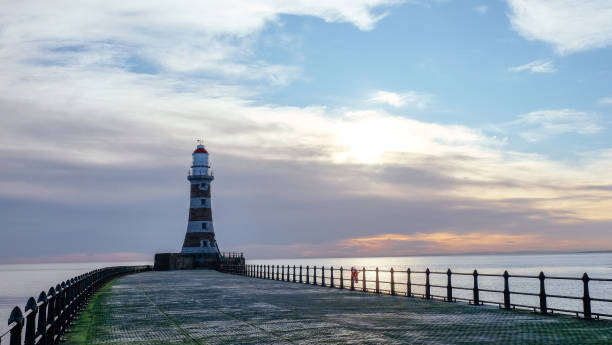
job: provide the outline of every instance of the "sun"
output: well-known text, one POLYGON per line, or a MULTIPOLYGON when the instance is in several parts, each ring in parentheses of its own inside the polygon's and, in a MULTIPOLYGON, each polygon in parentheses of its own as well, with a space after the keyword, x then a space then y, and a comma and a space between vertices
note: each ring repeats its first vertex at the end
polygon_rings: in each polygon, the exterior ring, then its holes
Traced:
POLYGON ((392 122, 376 117, 370 118, 361 118, 345 122, 340 125, 336 133, 337 137, 337 143, 341 151, 336 155, 337 161, 344 162, 353 162, 363 164, 379 164, 384 163, 385 153, 406 150, 410 146, 406 139, 401 137, 392 122))

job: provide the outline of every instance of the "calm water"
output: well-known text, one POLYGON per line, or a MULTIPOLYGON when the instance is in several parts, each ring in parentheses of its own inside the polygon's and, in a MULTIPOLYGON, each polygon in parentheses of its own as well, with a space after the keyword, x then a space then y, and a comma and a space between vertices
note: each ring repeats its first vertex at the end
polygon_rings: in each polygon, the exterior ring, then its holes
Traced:
MULTIPOLYGON (((394 278, 397 283, 406 283, 406 268, 416 271, 423 271, 427 268, 433 271, 445 271, 449 268, 454 272, 463 272, 470 273, 477 268, 479 273, 502 274, 507 269, 510 274, 523 275, 538 275, 541 270, 548 276, 581 277, 586 271, 591 278, 612 278, 612 253, 592 253, 586 254, 572 253, 574 254, 516 255, 476 255, 442 256, 389 257, 367 258, 336 258, 277 260, 249 260, 247 264, 321 266, 338 268, 342 266, 345 270, 344 277, 348 283, 350 267, 373 269, 388 270, 392 267, 396 271, 394 278)), ((582 297, 582 281, 546 280, 546 293, 551 294, 582 297)), ((539 293, 539 283, 538 279, 510 278, 510 291, 539 293)), ((612 282, 590 282, 590 297, 612 299, 612 282)), ((561 309, 582 310, 581 300, 572 300, 548 298, 548 306, 561 309)), ((483 289, 503 290, 503 278, 479 276, 479 287, 483 289)), ((473 276, 453 275, 453 286, 473 288, 473 276)), ((531 305, 539 305, 538 297, 512 295, 512 303, 531 305)), ((612 303, 592 302, 593 312, 612 314, 612 303)), ((503 302, 503 294, 482 292, 480 296, 481 300, 503 302)), ((431 274, 431 284, 446 286, 447 274, 437 275, 431 274)), ((452 294, 456 297, 472 298, 472 290, 454 290, 452 294)), ((425 274, 411 274, 412 283, 424 284, 425 274)), ((446 288, 432 288, 431 294, 446 296, 446 288)), ((389 281, 391 276, 387 273, 380 273, 380 281, 389 281)), ((423 287, 413 286, 413 293, 424 293, 423 287)), ((375 280, 375 272, 367 272, 367 280, 375 280)), ((405 285, 396 287, 397 292, 405 292, 405 285)), ((381 284, 380 289, 389 290, 389 284, 381 284)), ((369 283, 368 287, 373 288, 375 283, 369 283)), ((339 272, 337 270, 334 277, 338 277, 339 272)))
POLYGON ((12 264, 0 265, 0 329, 3 329, 14 306, 18 306, 23 309, 28 298, 31 297, 37 298, 41 291, 47 292, 50 287, 54 286, 58 283, 98 268, 113 266, 132 265, 140 265, 153 264, 149 262, 139 262, 105 263, 62 263, 40 264, 12 264))
MULTIPOLYGON (((476 267, 480 273, 490 273, 501 274, 506 268, 510 274, 535 275, 542 271, 551 276, 562 276, 579 277, 586 271, 591 277, 612 278, 612 253, 599 253, 595 254, 503 255, 427 256, 402 257, 293 259, 259 260, 248 260, 248 264, 331 266, 348 268, 352 267, 387 270, 392 267, 396 270, 395 282, 404 282, 406 277, 405 270, 409 267, 413 270, 423 270, 428 267, 433 271, 446 271, 449 267, 455 272, 472 272, 476 267)), ((13 307, 17 305, 23 308, 28 297, 32 296, 37 297, 40 292, 61 281, 89 271, 96 268, 121 265, 137 265, 152 264, 149 262, 131 262, 127 263, 86 263, 26 264, 0 265, 0 325, 4 325, 13 307)), ((547 293, 552 294, 582 296, 582 282, 547 280, 547 293)), ((511 291, 538 292, 539 286, 537 280, 511 278, 511 291)), ((591 297, 612 298, 612 283, 601 283, 591 282, 591 297)), ((503 282, 501 278, 479 277, 480 288, 503 289, 503 282)), ((550 298, 549 306, 571 309, 580 308, 580 301, 560 301, 550 298)), ((453 276, 453 285, 471 288, 472 276, 453 276)), ((612 313, 612 305, 593 303, 593 311, 612 313)), ((521 298, 513 295, 513 303, 537 304, 537 299, 528 297, 521 298)), ((432 275, 431 284, 446 285, 446 275, 432 275)), ((501 301, 501 294, 481 293, 481 299, 501 301)), ((424 274, 413 274, 412 283, 424 283, 424 274)), ((457 291, 453 294, 458 297, 471 297, 471 291, 457 291)), ((432 293, 444 295, 446 290, 432 288, 432 293)), ((380 281, 388 281, 390 276, 380 273, 380 281)), ((422 289, 414 287, 413 292, 422 293, 422 289)), ((374 279, 374 273, 370 272, 367 279, 374 279)), ((397 291, 402 292, 402 286, 398 286, 397 291)), ((348 272, 344 273, 348 282, 348 272)), ((381 284, 381 289, 389 288, 381 284)))

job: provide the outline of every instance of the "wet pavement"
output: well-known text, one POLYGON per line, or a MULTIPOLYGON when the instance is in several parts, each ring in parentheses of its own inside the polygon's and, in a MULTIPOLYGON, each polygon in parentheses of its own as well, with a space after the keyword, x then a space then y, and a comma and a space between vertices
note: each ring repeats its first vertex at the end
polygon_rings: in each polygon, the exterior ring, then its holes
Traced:
POLYGON ((526 312, 507 311, 495 308, 395 296, 381 295, 301 284, 237 276, 209 270, 149 272, 124 276, 97 293, 94 299, 68 336, 68 344, 612 344, 612 321, 588 321, 565 317, 539 315, 526 312))

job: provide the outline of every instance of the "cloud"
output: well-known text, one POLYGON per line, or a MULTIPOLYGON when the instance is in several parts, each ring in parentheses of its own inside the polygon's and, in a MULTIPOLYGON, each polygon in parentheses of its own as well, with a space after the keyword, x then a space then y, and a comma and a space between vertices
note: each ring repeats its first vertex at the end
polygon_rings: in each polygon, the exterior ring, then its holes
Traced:
POLYGON ((612 42, 612 3, 607 0, 553 0, 541 1, 519 0, 507 0, 510 10, 510 19, 512 26, 520 35, 529 40, 538 40, 546 42, 554 46, 557 52, 561 54, 567 54, 610 46, 612 42))
POLYGON ((484 5, 480 5, 473 8, 479 15, 483 15, 487 13, 488 9, 488 6, 484 5))
POLYGON ((599 101, 600 104, 609 105, 611 105, 612 103, 612 97, 603 97, 605 98, 601 98, 599 101))
POLYGON ((520 115, 518 119, 507 124, 507 126, 519 131, 519 135, 528 141, 533 142, 541 141, 560 134, 575 133, 585 135, 598 133, 603 130, 596 116, 583 112, 570 109, 557 109, 555 110, 542 110, 520 115))
MULTIPOLYGON (((368 1, 281 5, 212 3, 206 12, 200 3, 176 10, 171 2, 141 3, 84 2, 46 6, 26 1, 3 4, 4 25, 0 41, 0 157, 0 214, 5 226, 0 243, 26 243, 38 238, 51 238, 39 255, 52 256, 62 253, 147 252, 177 250, 184 234, 188 193, 185 176, 193 146, 192 138, 205 137, 216 170, 214 212, 220 243, 226 248, 264 250, 271 245, 316 254, 321 242, 339 244, 351 239, 375 237, 381 234, 401 234, 415 240, 396 241, 405 245, 434 240, 418 234, 457 234, 483 233, 521 235, 531 228, 543 237, 577 241, 573 234, 581 232, 607 243, 609 236, 612 154, 607 151, 583 153, 578 162, 562 163, 533 153, 512 151, 500 140, 475 127, 420 121, 385 110, 371 108, 372 97, 397 95, 376 100, 402 106, 427 107, 433 96, 413 91, 404 93, 379 93, 353 102, 361 106, 335 108, 324 105, 286 106, 257 102, 261 93, 300 77, 300 68, 289 63, 274 63, 254 57, 254 48, 265 25, 275 25, 283 13, 316 16, 330 22, 346 22, 365 30, 377 23, 379 7, 390 2, 368 1)), ((561 109, 561 119, 529 113, 512 125, 523 131, 544 129, 549 134, 568 132, 576 124, 581 134, 600 130, 586 124, 592 116, 586 113, 582 121, 571 121, 572 115, 585 113, 561 109)), ((4 246, 0 252, 3 257, 18 255, 21 246, 4 246)))
POLYGON ((552 62, 552 61, 535 60, 526 64, 509 68, 508 70, 512 72, 530 71, 530 73, 553 73, 557 71, 552 62))
POLYGON ((412 106, 420 109, 424 108, 433 101, 433 95, 414 91, 410 91, 403 93, 397 93, 386 91, 380 90, 376 92, 371 96, 370 101, 382 103, 397 107, 412 106))
POLYGON ((324 2, 297 1, 289 3, 281 1, 256 2, 252 1, 188 1, 177 7, 173 1, 161 0, 153 5, 147 1, 115 2, 89 1, 85 2, 59 1, 53 6, 41 6, 36 0, 0 4, 3 21, 0 56, 3 61, 20 62, 27 66, 68 67, 92 70, 119 69, 134 73, 141 73, 204 81, 212 79, 228 84, 263 81, 275 85, 285 85, 301 76, 300 68, 290 64, 272 64, 264 60, 255 58, 254 47, 260 32, 268 25, 276 25, 284 14, 317 17, 331 23, 349 23, 362 30, 371 30, 386 13, 380 13, 380 7, 395 4, 395 0, 328 1, 324 2))

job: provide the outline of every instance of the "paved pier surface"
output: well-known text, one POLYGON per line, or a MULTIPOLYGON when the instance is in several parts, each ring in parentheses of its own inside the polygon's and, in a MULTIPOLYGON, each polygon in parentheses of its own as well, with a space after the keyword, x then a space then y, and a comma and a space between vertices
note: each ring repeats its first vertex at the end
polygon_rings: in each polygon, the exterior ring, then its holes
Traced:
POLYGON ((95 298, 77 323, 68 339, 68 344, 369 344, 612 344, 612 321, 588 321, 562 317, 543 316, 524 312, 512 312, 489 307, 476 307, 458 303, 450 303, 394 296, 387 296, 237 276, 204 270, 149 272, 122 277, 96 294, 95 298))

